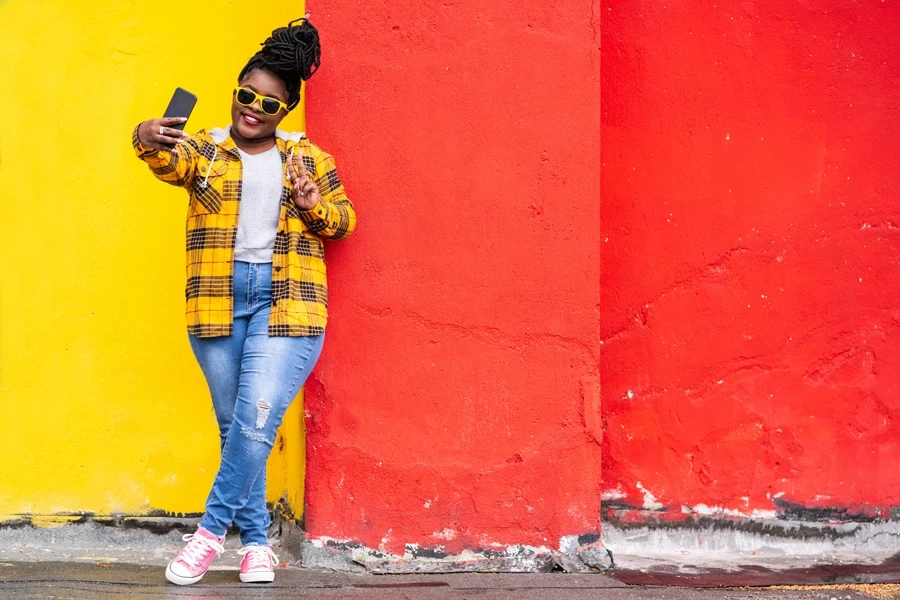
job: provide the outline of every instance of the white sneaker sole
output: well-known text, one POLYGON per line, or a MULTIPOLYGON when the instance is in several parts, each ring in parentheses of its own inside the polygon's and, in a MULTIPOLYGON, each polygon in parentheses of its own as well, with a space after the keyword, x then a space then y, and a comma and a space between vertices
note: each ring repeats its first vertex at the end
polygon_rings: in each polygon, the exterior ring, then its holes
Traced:
POLYGON ((171 568, 172 563, 171 562, 167 565, 166 572, 166 578, 171 582, 178 585, 188 585, 193 584, 197 582, 202 578, 205 573, 193 578, 188 578, 180 576, 174 573, 171 568))
POLYGON ((240 573, 240 580, 244 583, 270 583, 274 581, 275 575, 274 571, 254 571, 256 572, 240 573))

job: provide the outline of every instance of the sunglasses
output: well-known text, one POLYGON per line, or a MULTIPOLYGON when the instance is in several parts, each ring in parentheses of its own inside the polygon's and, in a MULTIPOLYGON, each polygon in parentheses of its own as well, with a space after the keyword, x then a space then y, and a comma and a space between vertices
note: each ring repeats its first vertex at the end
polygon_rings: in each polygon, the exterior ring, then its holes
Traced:
POLYGON ((282 108, 286 111, 289 111, 288 105, 275 98, 260 95, 250 89, 242 87, 237 87, 234 91, 234 95, 237 102, 244 106, 250 107, 258 100, 262 111, 266 114, 272 116, 276 115, 282 108))

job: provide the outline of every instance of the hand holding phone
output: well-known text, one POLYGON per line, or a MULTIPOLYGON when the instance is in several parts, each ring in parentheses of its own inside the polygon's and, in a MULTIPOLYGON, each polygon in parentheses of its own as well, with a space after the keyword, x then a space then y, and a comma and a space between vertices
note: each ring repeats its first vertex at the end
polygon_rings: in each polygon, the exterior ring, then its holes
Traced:
POLYGON ((139 141, 144 145, 160 150, 173 151, 182 139, 189 137, 183 130, 189 116, 197 100, 196 96, 179 87, 175 91, 163 118, 157 119, 151 119, 140 124, 138 131, 139 141))
POLYGON ((175 91, 165 112, 162 118, 178 118, 184 120, 178 125, 173 125, 172 128, 183 130, 185 124, 197 102, 197 96, 182 88, 178 87, 175 91))

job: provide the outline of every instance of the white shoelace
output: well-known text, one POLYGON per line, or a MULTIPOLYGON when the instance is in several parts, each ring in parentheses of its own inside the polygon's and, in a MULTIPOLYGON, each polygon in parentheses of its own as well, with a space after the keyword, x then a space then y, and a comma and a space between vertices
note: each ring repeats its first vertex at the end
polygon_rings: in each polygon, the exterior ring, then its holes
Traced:
POLYGON ((249 554, 248 563, 248 569, 252 570, 258 568, 273 569, 273 564, 278 564, 278 558, 269 546, 254 546, 252 545, 243 547, 239 550, 239 554, 243 556, 249 554), (267 559, 271 556, 272 563, 267 559))
POLYGON ((187 534, 183 536, 183 541, 188 542, 179 555, 178 560, 182 561, 193 568, 197 568, 199 564, 211 550, 219 553, 224 551, 224 547, 215 541, 196 534, 187 534))

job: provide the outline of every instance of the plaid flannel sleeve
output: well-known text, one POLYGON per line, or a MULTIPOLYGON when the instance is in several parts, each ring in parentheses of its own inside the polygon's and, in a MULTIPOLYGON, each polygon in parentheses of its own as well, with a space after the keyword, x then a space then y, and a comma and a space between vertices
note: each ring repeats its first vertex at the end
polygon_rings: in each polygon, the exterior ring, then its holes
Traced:
POLYGON ((357 217, 352 203, 346 195, 343 185, 338 176, 333 158, 328 154, 323 152, 315 165, 315 179, 320 191, 320 201, 311 209, 304 211, 300 211, 300 216, 312 232, 323 238, 340 239, 348 237, 355 229, 357 217))
POLYGON ((160 180, 170 184, 185 187, 189 187, 192 183, 198 161, 199 151, 197 143, 193 137, 180 144, 178 153, 160 150, 143 145, 138 138, 138 130, 140 124, 133 129, 132 142, 136 155, 148 165, 152 173, 160 180))

